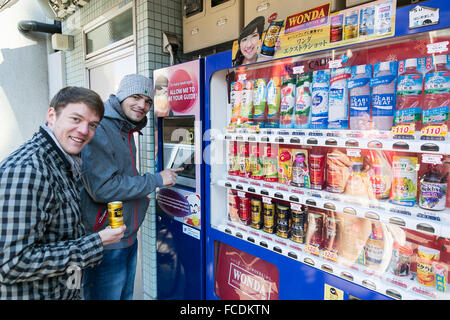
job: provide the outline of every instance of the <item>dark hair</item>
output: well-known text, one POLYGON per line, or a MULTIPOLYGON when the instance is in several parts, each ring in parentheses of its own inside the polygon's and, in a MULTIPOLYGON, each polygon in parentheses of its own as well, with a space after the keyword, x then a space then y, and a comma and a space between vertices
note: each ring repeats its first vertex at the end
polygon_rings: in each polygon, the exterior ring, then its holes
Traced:
POLYGON ((241 32, 239 38, 239 42, 244 38, 248 36, 254 32, 255 28, 256 28, 260 38, 262 34, 264 29, 265 19, 263 16, 259 16, 255 18, 250 22, 247 25, 241 32))
POLYGON ((241 65, 244 59, 244 57, 240 49, 240 43, 242 39, 252 34, 256 28, 260 38, 264 30, 265 18, 262 16, 258 16, 248 23, 243 30, 242 30, 238 39, 239 47, 236 57, 233 62, 233 66, 241 65))
POLYGON ((54 108, 56 113, 57 113, 69 103, 83 103, 87 105, 92 111, 102 119, 104 114, 104 107, 103 102, 98 94, 92 90, 86 88, 73 86, 69 86, 59 90, 56 94, 52 99, 50 103, 50 107, 54 108))

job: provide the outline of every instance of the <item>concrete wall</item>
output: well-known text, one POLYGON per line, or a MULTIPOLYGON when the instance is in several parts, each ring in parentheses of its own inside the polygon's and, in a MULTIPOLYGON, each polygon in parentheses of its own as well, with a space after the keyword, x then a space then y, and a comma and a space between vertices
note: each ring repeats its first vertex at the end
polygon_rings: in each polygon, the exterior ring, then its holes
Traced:
POLYGON ((17 27, 19 20, 34 20, 45 23, 54 23, 47 19, 36 1, 20 1, 10 7, 0 12, 0 118, 2 122, 0 129, 0 161, 33 135, 44 122, 49 103, 49 93, 47 73, 47 40, 48 34, 33 32, 27 34, 19 31, 17 27))

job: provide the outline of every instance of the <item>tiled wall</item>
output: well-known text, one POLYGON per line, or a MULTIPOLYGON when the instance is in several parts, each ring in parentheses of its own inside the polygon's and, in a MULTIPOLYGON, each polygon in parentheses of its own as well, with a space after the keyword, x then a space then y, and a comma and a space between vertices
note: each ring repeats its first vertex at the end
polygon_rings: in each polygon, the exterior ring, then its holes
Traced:
MULTIPOLYGON (((162 52, 162 31, 175 33, 181 41, 182 33, 181 0, 135 0, 136 12, 137 66, 138 73, 152 78, 153 70, 161 68, 169 65, 169 56, 162 52)), ((105 12, 123 3, 127 3, 131 0, 91 0, 86 6, 77 11, 63 22, 63 33, 74 35, 74 50, 66 52, 66 84, 87 87, 83 57, 82 46, 81 28, 105 12)), ((152 194, 152 200, 149 207, 146 218, 140 230, 140 240, 142 272, 143 299, 156 299, 156 244, 155 205, 154 194, 152 194)), ((147 172, 154 173, 155 169, 154 152, 154 129, 153 124, 154 120, 152 110, 149 114, 149 125, 145 128, 140 140, 140 172, 147 172)))

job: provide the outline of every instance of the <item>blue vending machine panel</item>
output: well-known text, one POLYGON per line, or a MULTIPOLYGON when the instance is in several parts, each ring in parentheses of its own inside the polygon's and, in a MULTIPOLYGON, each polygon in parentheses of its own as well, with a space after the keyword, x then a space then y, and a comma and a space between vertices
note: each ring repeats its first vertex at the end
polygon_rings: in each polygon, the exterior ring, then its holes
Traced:
POLYGON ((157 294, 159 300, 188 299, 204 299, 204 226, 203 199, 204 187, 203 183, 202 142, 204 107, 203 96, 204 60, 200 59, 154 71, 155 93, 154 97, 156 126, 157 164, 158 171, 182 167, 183 171, 178 172, 177 183, 173 186, 158 189, 156 196, 157 261, 157 294))
MULTIPOLYGON (((405 89, 396 84, 413 77, 403 73, 412 65, 416 65, 415 79, 428 79, 437 64, 445 65, 443 73, 450 68, 450 8, 444 0, 432 0, 396 9, 393 14, 396 18, 390 29, 396 31, 376 39, 368 37, 356 43, 333 44, 333 48, 238 66, 232 65, 232 51, 205 57, 205 165, 206 290, 206 299, 268 299, 337 300, 360 299, 450 299, 447 288, 450 259, 449 188, 444 186, 450 173, 450 160, 448 126, 436 123, 428 117, 427 105, 417 111, 418 117, 410 118, 396 104, 396 99, 402 100, 405 89), (444 192, 439 193, 440 210, 431 209, 423 198, 431 199, 427 188, 431 172, 440 177, 444 192), (355 128, 351 118, 361 115, 353 109, 357 97, 361 107, 368 106, 368 127, 355 128), (379 99, 392 102, 390 119, 376 119, 379 99), (377 91, 380 81, 394 81, 392 96, 377 91), (320 113, 324 95, 318 94, 325 89, 328 114, 320 113), (367 95, 349 90, 366 85, 369 91, 367 95), (331 76, 325 85, 317 78, 318 74, 331 76), (379 120, 390 121, 388 128, 378 129, 379 120), (429 126, 439 127, 442 134, 430 134, 429 126), (366 79, 352 78, 362 70, 366 79), (413 193, 408 203, 407 196, 405 187, 413 193), (416 121, 412 126, 401 121, 416 121), (294 99, 293 105, 289 108, 289 98, 294 99), (310 100, 309 108, 301 109, 310 100), (346 111, 339 121, 340 111, 346 111), (316 121, 322 116, 326 122, 316 121)), ((371 13, 370 3, 350 9, 371 13)), ((421 94, 425 100, 432 91, 428 86, 421 94)), ((375 1, 374 5, 387 5, 382 1, 375 1)), ((381 6, 373 11, 378 15, 381 6)))

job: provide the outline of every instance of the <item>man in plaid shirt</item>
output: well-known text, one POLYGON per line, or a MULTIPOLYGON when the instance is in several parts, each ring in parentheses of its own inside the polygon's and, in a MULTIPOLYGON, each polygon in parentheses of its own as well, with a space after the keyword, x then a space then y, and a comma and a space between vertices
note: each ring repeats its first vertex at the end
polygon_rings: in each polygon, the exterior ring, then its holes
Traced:
POLYGON ((79 155, 82 149, 92 138, 104 112, 103 103, 97 93, 88 89, 77 87, 66 87, 59 91, 51 101, 47 114, 47 123, 30 139, 0 163, 0 299, 80 299, 81 270, 99 263, 102 259, 104 246, 117 242, 123 237, 125 226, 115 229, 108 228, 96 233, 87 234, 81 220, 79 188, 77 183, 80 173, 81 161, 79 155))

